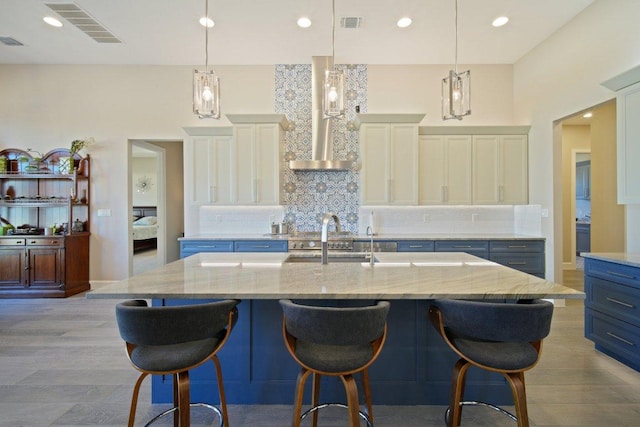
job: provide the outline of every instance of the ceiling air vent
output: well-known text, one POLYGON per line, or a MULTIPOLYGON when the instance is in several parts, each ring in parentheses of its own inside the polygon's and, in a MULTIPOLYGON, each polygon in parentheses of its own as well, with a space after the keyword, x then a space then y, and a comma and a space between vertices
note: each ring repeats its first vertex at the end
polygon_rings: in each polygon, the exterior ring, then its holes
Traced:
POLYGON ((73 3, 48 3, 45 5, 55 12, 61 17, 97 42, 100 43, 121 43, 121 41, 111 33, 103 26, 82 9, 73 3))
POLYGON ((342 17, 340 23, 341 23, 341 27, 344 28, 350 29, 359 28, 361 23, 362 19, 361 17, 342 17))
POLYGON ((22 43, 15 39, 9 36, 0 36, 0 42, 5 45, 10 46, 23 46, 23 43, 22 43))

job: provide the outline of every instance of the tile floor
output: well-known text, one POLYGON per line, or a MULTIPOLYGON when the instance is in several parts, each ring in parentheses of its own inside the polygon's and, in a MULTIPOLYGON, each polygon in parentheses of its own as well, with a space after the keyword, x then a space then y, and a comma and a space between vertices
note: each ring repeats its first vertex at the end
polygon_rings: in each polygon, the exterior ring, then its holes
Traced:
MULTIPOLYGON (((123 345, 118 335, 114 317, 114 300, 88 300, 80 295, 66 299, 0 300, 0 427, 83 426, 126 426, 130 395, 136 377, 125 356, 123 345)), ((583 337, 583 301, 568 301, 566 307, 556 307, 551 334, 545 341, 541 363, 526 375, 530 421, 532 426, 640 426, 640 374, 595 351, 592 344, 583 337)), ((375 406, 376 427, 442 426, 444 408, 440 406, 375 406)), ((291 409, 286 405, 242 406, 230 405, 230 426, 280 427, 289 425, 291 409)), ((466 408, 461 426, 514 426, 510 420, 485 408, 466 408)), ((150 404, 149 387, 143 387, 136 425, 141 425, 162 408, 150 404)), ((346 426, 344 413, 341 409, 321 413, 320 426, 346 426)), ((565 284, 581 288, 581 271, 565 272, 565 284)), ((213 425, 207 414, 195 412, 193 425, 213 425)))

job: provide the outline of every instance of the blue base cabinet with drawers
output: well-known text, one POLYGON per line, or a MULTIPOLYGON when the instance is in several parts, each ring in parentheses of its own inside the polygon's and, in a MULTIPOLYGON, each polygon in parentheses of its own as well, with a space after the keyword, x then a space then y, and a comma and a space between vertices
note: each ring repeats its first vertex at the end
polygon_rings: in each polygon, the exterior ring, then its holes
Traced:
POLYGON ((593 341, 596 349, 640 372, 640 268, 599 259, 585 258, 585 337, 593 341))

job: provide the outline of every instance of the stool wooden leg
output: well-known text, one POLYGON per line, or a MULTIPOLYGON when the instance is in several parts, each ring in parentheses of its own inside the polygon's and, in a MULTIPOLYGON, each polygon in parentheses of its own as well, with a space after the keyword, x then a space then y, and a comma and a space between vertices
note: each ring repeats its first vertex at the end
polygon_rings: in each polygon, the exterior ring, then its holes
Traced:
POLYGON ((346 390, 349 415, 349 427, 360 427, 359 404, 357 386, 353 375, 345 375, 341 377, 346 390))
POLYGON ((518 427, 529 427, 528 413, 527 408, 524 375, 524 372, 512 373, 504 374, 510 384, 512 390, 517 419, 518 419, 518 427))
POLYGON ((219 392, 220 404, 222 414, 223 424, 224 427, 229 427, 228 414, 227 412, 226 397, 225 393, 221 366, 217 355, 214 355, 212 359, 215 365, 217 379, 219 392))
MULTIPOLYGON (((312 384, 312 405, 311 403, 312 408, 319 404, 319 395, 321 380, 322 376, 316 373, 313 373, 312 384)), ((312 427, 317 427, 319 411, 314 411, 312 414, 312 427)))
POLYGON ((307 379, 309 374, 312 372, 303 368, 302 368, 297 378, 295 396, 293 416, 292 423, 292 427, 300 427, 300 418, 302 411, 302 407, 304 388, 307 379))
POLYGON ((368 416, 371 423, 373 424, 374 420, 373 419, 373 415, 372 402, 370 386, 369 375, 368 368, 362 371, 363 386, 368 412, 368 416))
POLYGON ((463 400, 467 369, 471 366, 465 359, 459 359, 454 367, 450 395, 450 414, 448 422, 448 427, 456 427, 460 425, 462 408, 459 403, 463 400))
POLYGON ((178 397, 179 401, 178 405, 179 409, 180 427, 186 427, 190 426, 190 401, 189 378, 189 371, 184 371, 179 373, 178 374, 178 397))
POLYGON ((142 382, 148 374, 146 373, 142 373, 137 380, 132 394, 130 410, 128 425, 128 427, 133 427, 134 425, 136 411, 139 392, 142 382))
MULTIPOLYGON (((179 408, 179 393, 178 389, 179 379, 177 374, 172 374, 173 402, 174 407, 179 408)), ((179 415, 180 417, 179 409, 173 412, 174 427, 180 427, 180 422, 179 415)))

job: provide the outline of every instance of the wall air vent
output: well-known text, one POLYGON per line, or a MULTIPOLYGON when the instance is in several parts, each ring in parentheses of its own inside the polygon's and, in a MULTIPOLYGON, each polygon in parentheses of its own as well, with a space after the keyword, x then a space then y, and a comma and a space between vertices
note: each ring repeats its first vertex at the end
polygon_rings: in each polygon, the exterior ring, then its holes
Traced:
POLYGON ((23 43, 22 43, 15 39, 9 36, 0 36, 0 42, 5 45, 10 46, 23 46, 23 43))
POLYGON ((46 3, 47 6, 61 17, 97 42, 100 43, 121 43, 121 41, 82 9, 73 3, 46 3))
POLYGON ((363 19, 360 17, 342 17, 340 23, 341 27, 343 28, 352 29, 359 28, 363 19))

